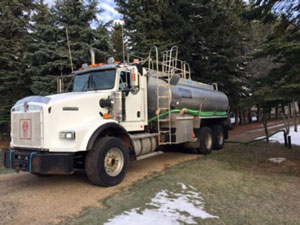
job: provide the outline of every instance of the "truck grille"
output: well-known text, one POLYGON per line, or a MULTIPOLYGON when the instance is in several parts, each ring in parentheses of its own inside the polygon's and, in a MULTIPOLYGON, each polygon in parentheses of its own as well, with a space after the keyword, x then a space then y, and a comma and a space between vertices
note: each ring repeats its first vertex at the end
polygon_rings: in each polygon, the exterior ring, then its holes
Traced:
POLYGON ((26 147, 41 148, 43 144, 43 124, 42 111, 32 111, 30 112, 12 112, 11 117, 11 124, 12 132, 11 130, 12 145, 15 147, 26 147))

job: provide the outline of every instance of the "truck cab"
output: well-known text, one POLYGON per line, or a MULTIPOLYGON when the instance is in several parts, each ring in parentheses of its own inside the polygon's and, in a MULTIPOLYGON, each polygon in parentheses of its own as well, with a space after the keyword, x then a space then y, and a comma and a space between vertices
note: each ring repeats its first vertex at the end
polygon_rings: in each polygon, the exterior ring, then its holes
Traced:
MULTIPOLYGON (((92 149, 95 142, 100 136, 107 132, 107 137, 111 132, 116 137, 120 136, 121 141, 126 143, 126 148, 130 148, 129 132, 143 132, 148 123, 146 81, 146 76, 143 75, 143 68, 138 65, 123 65, 113 63, 109 64, 94 64, 81 69, 75 72, 74 79, 73 91, 69 93, 57 94, 44 97, 40 96, 31 96, 20 100, 11 108, 11 137, 10 150, 4 150, 5 166, 17 170, 29 171, 34 174, 72 174, 76 168, 84 168, 85 161, 75 159, 85 158, 86 152, 92 149)), ((130 149, 132 156, 134 159, 133 149, 130 149)))

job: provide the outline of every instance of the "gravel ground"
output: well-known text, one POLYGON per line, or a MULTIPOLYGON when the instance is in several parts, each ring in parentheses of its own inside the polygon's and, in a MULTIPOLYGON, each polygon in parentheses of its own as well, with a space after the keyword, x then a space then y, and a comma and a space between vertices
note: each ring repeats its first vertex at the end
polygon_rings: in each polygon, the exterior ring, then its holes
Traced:
POLYGON ((161 173, 166 168, 190 160, 197 159, 198 155, 169 152, 150 158, 134 162, 130 164, 128 172, 124 181, 118 186, 108 188, 104 188, 91 185, 88 181, 84 173, 79 173, 69 176, 59 176, 37 177, 28 173, 18 173, 0 174, 0 224, 14 224, 19 225, 36 224, 40 225, 52 223, 57 223, 69 216, 77 215, 83 209, 90 206, 101 207, 99 201, 113 194, 123 190, 139 180, 156 173, 161 173))

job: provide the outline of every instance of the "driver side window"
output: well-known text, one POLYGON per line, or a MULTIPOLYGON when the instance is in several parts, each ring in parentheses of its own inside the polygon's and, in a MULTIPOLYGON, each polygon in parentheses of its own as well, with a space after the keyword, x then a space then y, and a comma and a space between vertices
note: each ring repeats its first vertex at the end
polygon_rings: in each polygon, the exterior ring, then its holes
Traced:
POLYGON ((131 88, 130 75, 130 73, 128 72, 122 71, 121 70, 120 75, 119 90, 127 90, 131 88))

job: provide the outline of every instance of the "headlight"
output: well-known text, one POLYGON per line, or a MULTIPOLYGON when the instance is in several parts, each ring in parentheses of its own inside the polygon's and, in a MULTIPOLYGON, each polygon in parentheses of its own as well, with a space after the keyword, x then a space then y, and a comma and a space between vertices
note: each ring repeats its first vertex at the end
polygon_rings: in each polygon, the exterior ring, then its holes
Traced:
POLYGON ((60 133, 60 138, 63 139, 74 140, 75 138, 75 131, 63 131, 61 132, 60 133))

